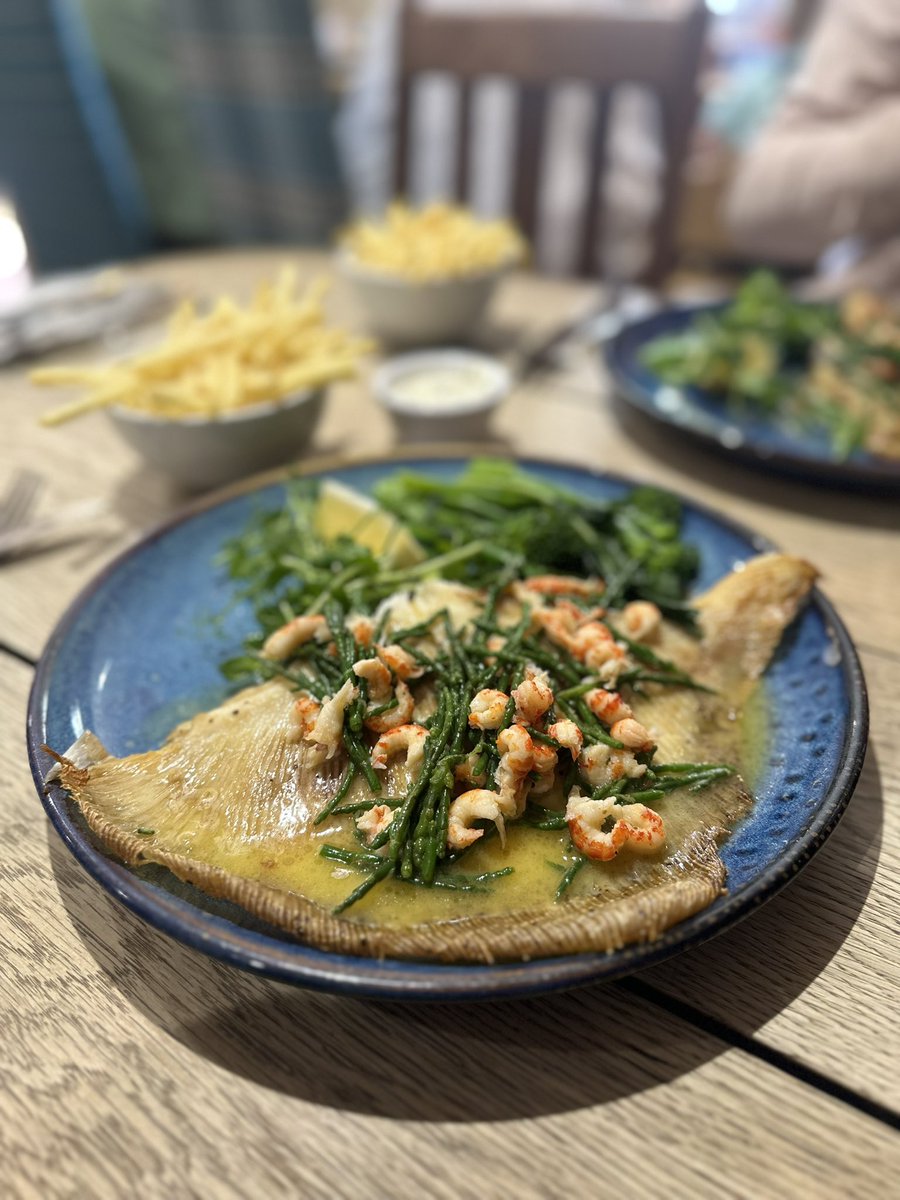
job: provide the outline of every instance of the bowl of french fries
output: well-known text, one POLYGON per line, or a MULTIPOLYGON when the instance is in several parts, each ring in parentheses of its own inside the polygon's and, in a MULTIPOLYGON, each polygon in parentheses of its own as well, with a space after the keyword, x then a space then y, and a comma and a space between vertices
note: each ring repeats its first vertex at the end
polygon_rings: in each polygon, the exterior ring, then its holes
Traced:
POLYGON ((355 375, 361 357, 372 350, 375 343, 326 324, 322 304, 326 281, 316 280, 298 295, 296 271, 284 267, 276 281, 260 283, 249 303, 243 305, 230 296, 220 296, 204 313, 191 301, 183 301, 171 315, 160 343, 104 366, 50 366, 32 371, 31 380, 40 386, 83 387, 84 393, 43 414, 41 424, 53 426, 104 409, 123 438, 151 466, 187 490, 204 490, 294 459, 310 443, 329 383, 355 375))
POLYGON ((400 346, 450 344, 466 339, 484 312, 500 279, 527 254, 525 241, 510 221, 481 219, 464 208, 441 203, 415 209, 397 201, 379 220, 360 220, 346 229, 339 242, 339 267, 353 287, 362 308, 368 330, 381 341, 400 346))

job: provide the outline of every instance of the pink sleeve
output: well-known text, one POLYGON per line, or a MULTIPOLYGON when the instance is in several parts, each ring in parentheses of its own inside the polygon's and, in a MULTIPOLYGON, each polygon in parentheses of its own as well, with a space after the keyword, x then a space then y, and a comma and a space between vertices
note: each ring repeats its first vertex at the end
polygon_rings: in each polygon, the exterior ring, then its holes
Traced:
POLYGON ((813 261, 829 244, 850 234, 878 240, 900 231, 900 0, 831 0, 814 32, 805 59, 778 113, 750 149, 740 167, 728 200, 727 217, 736 245, 752 254, 799 264, 813 261))

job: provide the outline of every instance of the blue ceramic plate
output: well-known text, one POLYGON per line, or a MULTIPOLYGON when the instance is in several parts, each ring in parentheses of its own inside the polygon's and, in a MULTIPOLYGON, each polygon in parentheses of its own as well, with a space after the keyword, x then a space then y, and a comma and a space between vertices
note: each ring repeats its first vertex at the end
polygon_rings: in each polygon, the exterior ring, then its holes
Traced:
MULTIPOLYGON (((41 799, 67 847, 105 889, 155 927, 225 962, 298 984, 333 991, 397 998, 494 998, 552 990, 617 976, 661 960, 722 930, 775 893, 809 859, 837 823, 858 777, 866 744, 867 710, 863 677, 851 640, 829 603, 817 593, 785 639, 763 682, 774 733, 756 788, 756 806, 723 847, 730 891, 711 907, 666 932, 657 942, 607 954, 587 954, 496 966, 452 966, 340 956, 295 943, 231 906, 212 901, 158 868, 131 871, 98 849, 60 788, 52 786, 41 799)), ((224 541, 240 531, 256 505, 277 506, 284 484, 264 480, 193 507, 121 555, 83 591, 60 622, 39 662, 29 705, 28 738, 32 768, 39 791, 50 763, 41 743, 63 750, 86 729, 93 730, 113 754, 121 755, 154 747, 177 721, 220 700, 227 693, 216 664, 236 652, 254 624, 249 606, 232 603, 232 587, 216 560, 224 541)), ((687 501, 684 535, 701 550, 702 566, 697 588, 702 591, 741 560, 771 547, 762 539, 687 501)), ((461 459, 426 458, 360 463, 327 471, 332 477, 364 491, 400 466, 448 479, 461 469, 461 459)), ((630 486, 627 481, 566 466, 525 461, 526 468, 552 482, 598 498, 617 497, 630 486)))
POLYGON ((675 386, 663 382, 640 361, 643 349, 657 337, 678 335, 685 332, 699 313, 719 311, 721 304, 666 309, 627 324, 605 344, 606 361, 619 395, 630 405, 659 422, 679 430, 720 453, 758 466, 830 484, 900 489, 900 463, 859 451, 844 460, 835 458, 825 431, 781 425, 773 418, 727 407, 721 398, 700 388, 675 386))

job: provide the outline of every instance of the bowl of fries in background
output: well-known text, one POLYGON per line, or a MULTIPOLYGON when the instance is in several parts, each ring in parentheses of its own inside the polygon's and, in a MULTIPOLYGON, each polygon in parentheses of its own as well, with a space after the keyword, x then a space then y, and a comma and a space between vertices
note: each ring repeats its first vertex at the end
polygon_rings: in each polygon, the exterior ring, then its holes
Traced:
POLYGON ((373 349, 373 343, 325 324, 321 301, 327 284, 317 279, 298 297, 296 271, 285 267, 275 283, 262 282, 245 307, 229 296, 220 297, 208 312, 201 315, 193 303, 185 300, 171 315, 161 344, 105 366, 52 366, 33 371, 30 379, 39 386, 87 386, 86 394, 44 414, 40 423, 53 427, 92 411, 106 409, 120 435, 153 467, 187 490, 204 490, 291 460, 308 445, 320 414, 325 391, 330 382, 355 375, 361 357, 373 349))
POLYGON ((347 229, 340 239, 339 262, 342 273, 351 282, 363 310, 367 329, 380 340, 400 346, 449 344, 463 341, 483 314, 500 278, 526 256, 526 242, 509 221, 480 219, 466 209, 445 204, 432 204, 417 211, 400 202, 392 204, 379 221, 361 220, 347 229))
POLYGON ((110 416, 124 440, 153 468, 165 474, 184 490, 197 491, 212 488, 288 461, 309 442, 320 415, 324 393, 320 390, 301 392, 278 402, 237 409, 212 419, 201 417, 187 417, 177 422, 163 419, 138 410, 123 408, 111 408, 110 416))

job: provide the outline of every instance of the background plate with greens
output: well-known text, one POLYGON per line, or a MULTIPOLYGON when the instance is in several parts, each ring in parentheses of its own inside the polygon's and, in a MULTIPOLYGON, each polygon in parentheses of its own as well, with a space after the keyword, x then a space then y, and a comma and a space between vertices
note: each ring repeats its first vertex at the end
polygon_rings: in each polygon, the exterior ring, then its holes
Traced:
POLYGON ((900 462, 856 450, 844 458, 836 456, 826 429, 778 421, 773 415, 750 406, 726 405, 722 397, 698 387, 668 383, 658 377, 643 359, 652 342, 685 334, 700 316, 721 313, 725 305, 696 305, 663 310, 624 325, 606 344, 605 357, 618 397, 633 409, 727 457, 740 459, 757 468, 773 470, 836 486, 850 485, 893 489, 900 488, 900 462))

